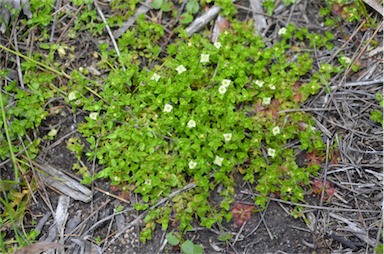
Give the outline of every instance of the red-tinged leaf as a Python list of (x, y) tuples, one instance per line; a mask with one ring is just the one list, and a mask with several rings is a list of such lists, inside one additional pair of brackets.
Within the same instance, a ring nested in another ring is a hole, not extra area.
[(336, 150), (332, 150), (330, 157), (330, 164), (334, 165), (338, 165), (340, 162), (341, 158), (340, 151), (338, 150), (334, 151)]
[(233, 206), (232, 210), (234, 221), (237, 226), (241, 226), (245, 221), (249, 220), (250, 217), (253, 211), (254, 207), (253, 205), (250, 205), (238, 203), (237, 204)]
[(277, 99), (272, 99), (271, 104), (267, 106), (264, 107), (261, 103), (261, 101), (257, 103), (254, 107), (255, 107), (255, 112), (258, 113), (262, 113), (263, 116), (271, 116), (275, 119), (278, 119), (278, 114), (280, 103)]
[(355, 3), (352, 3), (348, 4), (333, 4), (332, 6), (332, 10), (334, 14), (339, 16), (343, 18), (343, 19), (347, 19), (349, 17), (350, 13), (350, 9), (352, 8), (356, 8), (356, 7)]
[(310, 153), (306, 153), (305, 158), (306, 161), (309, 166), (315, 165), (319, 165), (323, 162), (324, 158), (324, 156), (319, 156), (317, 155), (317, 151), (315, 150)]
[[(324, 192), (323, 201), (329, 201), (331, 197), (335, 194), (335, 190), (331, 185), (329, 181), (326, 181), (325, 183), (325, 187)], [(313, 192), (319, 197), (321, 197), (322, 192), (323, 188), (323, 180), (320, 180), (318, 179), (312, 182)]]

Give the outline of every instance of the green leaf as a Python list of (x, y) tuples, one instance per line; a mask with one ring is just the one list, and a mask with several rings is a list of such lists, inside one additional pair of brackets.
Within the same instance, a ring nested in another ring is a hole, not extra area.
[(197, 1), (195, 0), (189, 0), (186, 6), (186, 9), (188, 13), (194, 14), (198, 12), (199, 10), (199, 5)]
[(193, 21), (193, 17), (192, 15), (187, 13), (184, 13), (180, 15), (179, 19), (180, 23), (184, 24), (188, 24), (192, 22)]
[(165, 2), (165, 0), (155, 0), (151, 3), (151, 7), (155, 9), (159, 10)]
[(219, 234), (218, 240), (221, 241), (227, 241), (231, 239), (232, 238), (232, 234), (230, 233), (225, 233), (220, 235)]
[(204, 252), (204, 248), (203, 248), (199, 245), (194, 244), (192, 241), (188, 240), (184, 242), (181, 247), (181, 251), (185, 254), (203, 254)]
[(51, 46), (47, 43), (40, 43), (39, 46), (40, 48), (45, 49), (49, 49), (50, 47)]
[(171, 11), (174, 7), (173, 3), (171, 2), (166, 2), (162, 5), (161, 9), (162, 11), (167, 12)]
[(174, 234), (176, 233), (171, 232), (167, 234), (166, 237), (166, 238), (170, 245), (171, 244), (173, 246), (175, 246), (179, 244), (180, 243), (179, 238), (179, 237)]

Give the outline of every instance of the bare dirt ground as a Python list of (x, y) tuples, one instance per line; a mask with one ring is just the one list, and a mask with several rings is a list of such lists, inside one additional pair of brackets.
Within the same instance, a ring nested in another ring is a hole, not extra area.
[[(316, 120), (317, 126), (324, 134), (324, 142), (329, 145), (336, 143), (338, 152), (335, 160), (328, 160), (322, 165), (322, 169), (317, 179), (329, 182), (337, 193), (327, 202), (312, 194), (309, 188), (304, 204), (294, 204), (282, 201), (278, 197), (272, 198), (264, 211), (252, 214), (250, 219), (240, 227), (232, 223), (224, 224), (222, 229), (214, 227), (210, 230), (198, 227), (187, 233), (186, 238), (204, 247), (205, 253), (373, 253), (378, 243), (382, 242), (382, 191), (383, 127), (370, 120), (370, 110), (379, 108), (374, 96), (376, 92), (382, 91), (383, 74), (383, 36), (382, 23), (377, 31), (371, 29), (363, 30), (359, 28), (360, 23), (345, 23), (331, 31), (335, 36), (335, 48), (331, 51), (316, 52), (318, 61), (334, 62), (335, 53), (342, 49), (351, 59), (359, 61), (361, 67), (358, 73), (350, 71), (335, 76), (330, 84), (336, 88), (330, 94), (324, 90), (309, 100), (302, 108), (311, 113)], [(64, 253), (180, 253), (180, 249), (173, 247), (165, 242), (165, 233), (159, 226), (153, 234), (153, 240), (144, 244), (139, 241), (139, 232), (145, 225), (142, 219), (144, 214), (133, 210), (132, 205), (138, 197), (130, 196), (127, 202), (111, 189), (108, 182), (97, 181), (90, 188), (93, 194), (92, 200), (87, 203), (70, 199), (64, 232), (58, 234), (53, 228), (53, 217), (61, 195), (58, 191), (43, 184), (35, 194), (36, 201), (31, 201), (29, 212), (25, 217), (26, 231), (37, 227), (42, 231), (37, 239), (41, 241), (59, 241), (66, 246)], [(51, 114), (36, 131), (38, 136), (45, 136), (49, 126), (57, 125), (60, 130), (56, 141), (42, 141), (40, 160), (81, 181), (80, 177), (73, 174), (71, 170), (73, 163), (77, 162), (75, 155), (66, 148), (68, 139), (72, 137), (81, 137), (76, 131), (77, 125), (84, 118), (80, 109), (74, 114), (63, 100), (59, 99), (53, 103), (61, 108), (60, 114)], [(323, 25), (324, 19), (319, 15), (320, 1), (299, 1), (295, 6), (279, 8), (272, 17), (266, 17), (268, 26), (263, 35), (269, 40), (273, 40), (276, 35), (275, 26), (283, 26), (289, 22), (319, 32), (330, 30)], [(84, 33), (81, 38), (73, 41), (64, 39), (68, 45), (74, 44), (79, 52), (86, 51), (85, 55), (90, 54), (96, 47), (94, 40)], [(253, 188), (243, 183), (239, 177), (235, 195), (236, 202), (253, 203)], [(252, 17), (247, 0), (237, 2), (239, 19), (246, 20)], [(381, 50), (373, 52), (367, 50), (366, 41), (371, 39), (379, 41)], [(304, 206), (303, 214), (296, 219), (291, 216), (294, 205)], [(230, 241), (218, 241), (218, 235), (223, 231), (233, 235)], [(99, 167), (83, 157), (84, 164), (97, 171)], [(91, 57), (84, 56), (78, 64), (92, 64)], [(108, 36), (106, 32), (99, 40), (109, 41)], [(123, 206), (122, 212), (115, 213), (115, 207)], [(375, 19), (383, 18), (370, 9)], [(31, 221), (36, 221), (38, 225), (33, 225)]]

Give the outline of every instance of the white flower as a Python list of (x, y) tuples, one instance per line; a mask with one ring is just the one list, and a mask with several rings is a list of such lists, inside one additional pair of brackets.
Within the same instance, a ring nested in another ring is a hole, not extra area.
[(208, 54), (201, 54), (201, 58), (200, 63), (208, 63), (209, 61), (209, 59), (210, 55)]
[(262, 105), (269, 105), (271, 101), (271, 98), (269, 97), (265, 97), (267, 98), (263, 98)]
[(261, 88), (262, 86), (263, 88), (264, 82), (264, 81), (257, 80), (256, 79), (255, 84)]
[(352, 62), (350, 58), (345, 56), (344, 56), (340, 58), (342, 59), (341, 60), (345, 62), (346, 64), (350, 64)]
[(224, 158), (217, 156), (216, 155), (214, 162), (214, 164), (219, 165), (217, 166), (222, 166), (222, 163)]
[(282, 27), (284, 28), (279, 29), (278, 33), (279, 35), (283, 35), (286, 34), (287, 31), (286, 28)]
[(215, 47), (218, 49), (220, 49), (221, 45), (221, 43), (219, 42), (215, 42), (214, 44), (214, 48)]
[(227, 87), (230, 85), (231, 81), (232, 80), (227, 79), (223, 79), (225, 80), (222, 80), (222, 86)]
[(268, 156), (273, 157), (275, 157), (276, 153), (276, 150), (271, 148), (268, 148)]
[(73, 91), (69, 93), (68, 96), (69, 101), (72, 101), (76, 99), (76, 92)]
[(176, 70), (178, 73), (179, 74), (180, 74), (186, 71), (186, 69), (183, 65), (179, 65), (176, 69)]
[(196, 127), (196, 122), (194, 120), (190, 120), (187, 124), (188, 129), (189, 128), (193, 128)]
[(195, 162), (191, 160), (188, 165), (190, 169), (192, 169), (196, 167), (197, 166), (197, 162)]
[(273, 135), (275, 135), (280, 134), (280, 130), (279, 126), (275, 126), (272, 130)]
[(168, 113), (172, 111), (173, 107), (173, 106), (169, 104), (165, 104), (163, 111)]
[(154, 81), (158, 82), (158, 80), (162, 77), (156, 73), (154, 73), (151, 78), (151, 80), (156, 80)]
[(277, 88), (273, 85), (269, 85), (269, 86), (271, 90), (275, 90)]
[(222, 86), (219, 87), (218, 92), (221, 94), (225, 94), (227, 90), (227, 88), (226, 87), (222, 85)]
[(226, 141), (227, 142), (231, 140), (232, 138), (232, 133), (225, 133), (227, 134), (223, 134), (225, 142)]
[(97, 120), (98, 114), (97, 112), (93, 112), (89, 114), (89, 117), (94, 120)]

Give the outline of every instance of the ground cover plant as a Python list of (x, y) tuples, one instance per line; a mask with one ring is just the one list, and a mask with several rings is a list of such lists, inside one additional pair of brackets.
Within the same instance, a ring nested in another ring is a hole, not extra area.
[[(262, 209), (268, 200), (267, 195), (277, 192), (284, 199), (298, 201), (303, 199), (305, 186), (310, 183), (309, 177), (316, 174), (319, 167), (317, 163), (302, 168), (296, 164), (295, 149), (286, 147), (292, 139), (300, 140), (300, 149), (308, 152), (323, 153), (324, 144), (309, 115), (300, 111), (284, 113), (284, 110), (298, 109), (301, 102), (318, 91), (328, 78), (335, 68), (329, 65), (322, 65), (318, 74), (303, 78), (312, 67), (312, 60), (307, 53), (289, 52), (291, 38), (320, 45), (320, 35), (317, 42), (313, 41), (314, 35), (304, 30), (297, 31), (292, 25), (280, 30), (281, 40), (268, 48), (259, 37), (255, 36), (250, 25), (232, 22), (233, 31), (225, 31), (217, 42), (212, 43), (205, 36), (195, 35), (189, 38), (181, 32), (178, 40), (167, 48), (167, 57), (156, 61), (152, 70), (138, 67), (134, 56), (141, 53), (135, 49), (141, 41), (142, 55), (152, 61), (160, 51), (157, 45), (164, 32), (161, 26), (144, 21), (143, 16), (138, 18), (138, 29), (125, 34), (118, 42), (119, 48), (123, 48), (119, 57), (112, 51), (101, 52), (106, 58), (101, 61), (111, 63), (115, 61), (119, 63), (109, 74), (103, 87), (92, 87), (95, 93), (88, 96), (83, 86), (72, 86), (67, 99), (75, 106), (80, 105), (89, 112), (85, 122), (79, 125), (79, 130), (91, 145), (87, 155), (91, 160), (95, 159), (105, 167), (94, 178), (109, 178), (112, 185), (118, 185), (125, 191), (133, 191), (143, 198), (134, 206), (138, 210), (146, 210), (161, 198), (166, 197), (175, 189), (181, 188), (192, 181), (197, 187), (171, 200), (163, 207), (150, 211), (144, 220), (147, 224), (141, 235), (143, 241), (151, 238), (151, 232), (158, 221), (166, 231), (171, 220), (184, 232), (192, 228), (192, 219), (197, 218), (205, 228), (231, 218), (230, 208), (233, 201), (234, 187), (233, 173), (238, 170), (250, 184), (256, 183), (256, 189), (260, 194), (254, 202)], [(220, 185), (224, 187), (220, 193), (222, 199), (219, 207), (212, 206), (208, 196)], [(92, 179), (89, 175), (82, 182), (90, 184)]]
[[(40, 139), (31, 134), (45, 119), (62, 113), (59, 100), (71, 106), (72, 114), (82, 113), (85, 120), (77, 125), (82, 138), (70, 138), (67, 148), (74, 152), (79, 163), (73, 164), (73, 171), (81, 175), (83, 184), (90, 185), (105, 178), (116, 190), (139, 197), (133, 207), (138, 211), (146, 212), (139, 239), (143, 242), (151, 240), (155, 229), (160, 225), (172, 247), (180, 245), (183, 253), (202, 253), (202, 248), (189, 240), (184, 240), (184, 235), (197, 225), (209, 228), (231, 222), (237, 227), (243, 226), (253, 213), (263, 211), (272, 196), (294, 203), (303, 202), (305, 191), (313, 187), (315, 193), (326, 203), (335, 192), (328, 182), (314, 179), (327, 158), (326, 143), (312, 116), (300, 109), (301, 105), (320, 91), (331, 91), (329, 84), (333, 77), (347, 70), (358, 71), (360, 66), (342, 53), (336, 54), (337, 62), (332, 64), (313, 59), (313, 51), (334, 49), (334, 34), (327, 32), (320, 34), (288, 23), (276, 29), (276, 40), (267, 41), (255, 33), (253, 23), (236, 21), (234, 4), (224, 1), (189, 1), (184, 12), (177, 12), (178, 3), (168, 1), (153, 1), (151, 8), (174, 18), (180, 17), (180, 25), (173, 28), (174, 37), (171, 42), (164, 39), (166, 32), (164, 26), (142, 14), (137, 17), (136, 23), (117, 40), (118, 51), (108, 42), (99, 43), (92, 55), (95, 64), (91, 67), (72, 68), (60, 62), (75, 62), (76, 48), (64, 42), (48, 43), (50, 36), (47, 26), (52, 22), (53, 0), (43, 4), (38, 1), (30, 1), (33, 16), (23, 23), (25, 31), (38, 26), (40, 40), (35, 41), (40, 51), (25, 55), (2, 45), (0, 49), (22, 60), (23, 79), (20, 88), (11, 68), (0, 71), (0, 105), (2, 116), (0, 123), (2, 131), (0, 151), (1, 165), (12, 165), (13, 174), (2, 178), (0, 187), (3, 193), (1, 224), (5, 225), (0, 236), (1, 252), (11, 251), (16, 241), (20, 247), (34, 242), (39, 232), (24, 230), (22, 217), (38, 185), (30, 170), (31, 162), (39, 153)], [(137, 1), (127, 4), (122, 1), (113, 1), (112, 10), (127, 10), (121, 15), (111, 15), (102, 23), (91, 1), (74, 1), (73, 5), (85, 10), (77, 17), (69, 10), (57, 13), (57, 18), (73, 18), (73, 27), (68, 28), (68, 38), (75, 39), (84, 31), (95, 37), (103, 34), (107, 26), (120, 26), (127, 15), (135, 13)], [(216, 41), (211, 41), (208, 29), (189, 37), (184, 29), (202, 9), (215, 3), (222, 8), (221, 14), (228, 20), (229, 26), (223, 30)], [(237, 203), (234, 197), (236, 185), (235, 177), (238, 173), (256, 194), (253, 205)], [(376, 93), (378, 108), (371, 112), (371, 120), (382, 124), (382, 93)], [(57, 126), (50, 126), (41, 140), (55, 140), (58, 131)], [(102, 167), (94, 173), (81, 162), (83, 156)], [(265, 6), (271, 14), (274, 8), (271, 1), (266, 1)], [(330, 15), (330, 1), (321, 15)], [(305, 154), (306, 163), (298, 163), (301, 155)], [(351, 21), (357, 20), (360, 13), (355, 11)], [(326, 26), (341, 21), (328, 19)], [(233, 236), (225, 234), (224, 243)], [(185, 190), (176, 195), (171, 194), (179, 190)], [(372, 19), (368, 25), (376, 26)], [(294, 214), (301, 214), (298, 207)], [(6, 229), (13, 228), (10, 235)]]

